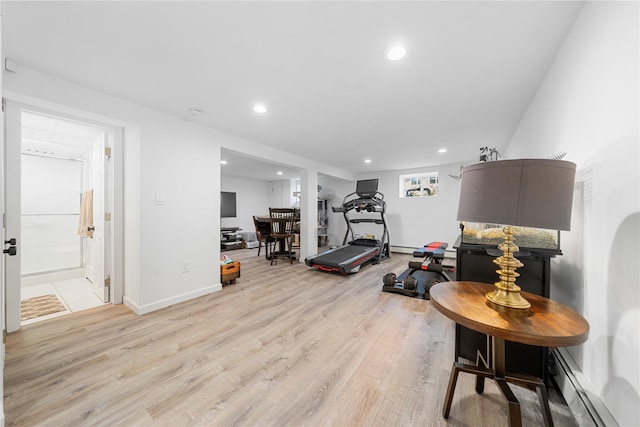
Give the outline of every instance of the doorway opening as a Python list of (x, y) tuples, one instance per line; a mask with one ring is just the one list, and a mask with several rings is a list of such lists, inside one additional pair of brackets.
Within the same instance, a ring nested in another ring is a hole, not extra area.
[(113, 144), (114, 130), (38, 112), (22, 110), (20, 114), (21, 132), (21, 228), (21, 255), (20, 259), (21, 279), (21, 325), (27, 324), (98, 306), (110, 301), (109, 289), (103, 281), (109, 277), (109, 261), (103, 256), (109, 253), (108, 228), (105, 233), (104, 211), (108, 204), (108, 167), (105, 167), (105, 155)]

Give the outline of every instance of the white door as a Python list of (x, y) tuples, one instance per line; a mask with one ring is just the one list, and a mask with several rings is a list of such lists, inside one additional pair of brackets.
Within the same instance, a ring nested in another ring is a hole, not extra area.
[(286, 207), (290, 206), (287, 204), (285, 205), (283, 197), (283, 181), (277, 181), (275, 182), (271, 182), (271, 190), (270, 207), (277, 208)]
[[(14, 237), (17, 241), (17, 256), (5, 257), (5, 303), (7, 332), (12, 332), (20, 328), (21, 318), (20, 308), (21, 294), (20, 286), (21, 282), (20, 236), (21, 226), (21, 150), (22, 132), (21, 117), (23, 109), (38, 112), (39, 108), (23, 105), (7, 99), (5, 118), (4, 200), (5, 204), (5, 236)], [(109, 276), (106, 272), (110, 267), (108, 260), (110, 252), (99, 244), (109, 244), (107, 237), (109, 232), (108, 225), (104, 220), (105, 202), (107, 195), (107, 190), (98, 190), (94, 195), (94, 201), (101, 204), (94, 209), (94, 222), (96, 239), (92, 239), (92, 259), (97, 262), (94, 285), (95, 291), (102, 301), (109, 302), (110, 287), (104, 285)], [(110, 144), (113, 139), (113, 132), (104, 132), (102, 138), (93, 147), (93, 160), (95, 172), (92, 176), (94, 183), (94, 189), (103, 187), (107, 185), (108, 168), (105, 167), (109, 159), (104, 154), (107, 140)]]
[(109, 256), (110, 252), (109, 247), (109, 227), (110, 223), (109, 219), (105, 220), (107, 215), (111, 215), (107, 212), (108, 202), (108, 189), (107, 185), (108, 181), (106, 175), (109, 169), (108, 164), (111, 156), (105, 154), (106, 150), (110, 150), (110, 145), (111, 133), (104, 132), (104, 137), (96, 142), (93, 147), (92, 166), (93, 180), (92, 178), (93, 200), (93, 224), (94, 228), (93, 237), (88, 241), (91, 248), (91, 256), (93, 271), (93, 289), (97, 296), (104, 302), (109, 302), (110, 298)]
[[(3, 380), (5, 352), (4, 333), (6, 329), (5, 308), (5, 259), (6, 255), (0, 256), (0, 321), (3, 337), (0, 341), (0, 397), (0, 425), (4, 425), (5, 418), (4, 413), (4, 387)], [(0, 113), (0, 215), (4, 216), (5, 212), (4, 207), (4, 196), (5, 192), (4, 181), (4, 152), (5, 148), (4, 125), (4, 98), (1, 104), (3, 104), (2, 113)], [(5, 236), (4, 221), (1, 221), (0, 228), (0, 239), (4, 244)], [(2, 92), (2, 77), (0, 74), (0, 95)], [(2, 41), (0, 36), (0, 57), (2, 57), (2, 48), (1, 50)], [(0, 17), (0, 33), (1, 35), (1, 15)], [(3, 249), (7, 245), (2, 244)]]
[[(2, 114), (0, 118), (0, 189), (2, 193), (0, 197), (0, 215), (4, 215), (4, 180), (3, 176), (4, 172), (4, 128), (3, 124), (4, 120), (4, 114)], [(7, 255), (3, 255), (0, 260), (0, 318), (1, 328), (4, 333), (6, 323), (4, 306), (5, 296), (5, 278), (4, 276), (5, 270), (4, 266), (5, 262), (4, 258)], [(0, 373), (4, 373), (4, 358), (5, 348), (4, 339), (2, 339), (2, 343), (0, 345)], [(3, 398), (0, 401), (0, 425), (4, 425), (4, 421)], [(3, 223), (0, 227), (0, 240), (5, 241), (5, 231)], [(0, 396), (3, 396), (3, 380), (1, 375), (0, 378)], [(2, 246), (6, 249), (6, 244)]]
[(6, 328), (9, 333), (20, 329), (21, 319), (20, 307), (21, 295), (21, 252), (20, 248), (21, 236), (21, 114), (20, 107), (15, 103), (7, 101), (5, 106), (4, 159), (3, 165), (4, 169), (4, 203), (5, 225), (3, 242), (9, 239), (16, 239), (17, 255), (4, 257), (5, 265), (4, 277), (5, 283), (4, 308), (6, 312)]

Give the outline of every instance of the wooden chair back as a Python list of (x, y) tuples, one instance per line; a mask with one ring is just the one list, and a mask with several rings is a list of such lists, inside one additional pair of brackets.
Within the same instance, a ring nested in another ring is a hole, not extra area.
[(270, 208), (270, 223), (271, 229), (270, 233), (273, 238), (286, 238), (292, 236), (296, 225), (297, 219), (295, 215), (295, 210), (292, 208)]
[(254, 225), (256, 234), (259, 241), (265, 241), (270, 237), (271, 231), (270, 220), (253, 216)]

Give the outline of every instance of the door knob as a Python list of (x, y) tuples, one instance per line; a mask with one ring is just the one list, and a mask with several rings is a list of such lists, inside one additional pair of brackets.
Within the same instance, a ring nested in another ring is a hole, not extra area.
[(7, 240), (5, 240), (5, 245), (10, 245), (9, 248), (3, 250), (3, 254), (7, 254), (10, 256), (15, 256), (17, 253), (17, 247), (15, 246), (17, 242), (16, 238), (11, 238)]

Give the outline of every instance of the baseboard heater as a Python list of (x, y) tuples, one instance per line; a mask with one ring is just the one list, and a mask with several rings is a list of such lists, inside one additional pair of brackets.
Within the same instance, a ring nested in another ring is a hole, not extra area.
[(618, 426), (618, 424), (600, 398), (588, 387), (588, 382), (567, 350), (563, 348), (559, 348), (552, 351), (556, 364), (557, 371), (555, 378), (560, 390), (570, 409), (577, 421), (578, 425), (582, 426), (607, 427)]

